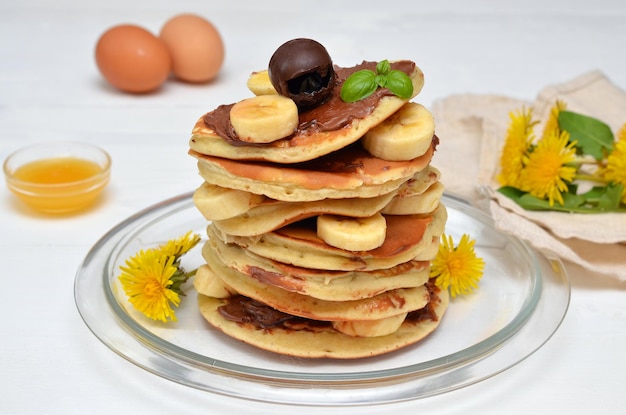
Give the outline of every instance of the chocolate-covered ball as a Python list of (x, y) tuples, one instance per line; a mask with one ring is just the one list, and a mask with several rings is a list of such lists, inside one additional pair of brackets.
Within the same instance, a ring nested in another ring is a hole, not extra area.
[(277, 92), (294, 100), (299, 109), (304, 109), (314, 107), (320, 104), (328, 98), (335, 83), (335, 74), (331, 58), (324, 46), (314, 40), (303, 38), (298, 38), (286, 42), (277, 49), (270, 60), (268, 70), (270, 79)]

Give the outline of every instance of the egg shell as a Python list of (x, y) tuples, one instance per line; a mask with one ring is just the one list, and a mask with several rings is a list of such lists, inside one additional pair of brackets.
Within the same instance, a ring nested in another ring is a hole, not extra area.
[(181, 14), (172, 18), (165, 23), (160, 32), (159, 36), (166, 44), (172, 57), (173, 73), (181, 80), (193, 83), (203, 83), (212, 80), (218, 73), (222, 66), (225, 54), (223, 41), (216, 27), (203, 17), (192, 14)]
[(96, 63), (103, 77), (111, 84), (122, 91), (134, 93), (143, 93), (150, 92), (160, 87), (168, 77), (171, 71), (171, 59), (168, 48), (162, 40), (144, 28), (135, 25), (123, 24), (111, 28), (102, 34), (97, 43), (95, 53)]

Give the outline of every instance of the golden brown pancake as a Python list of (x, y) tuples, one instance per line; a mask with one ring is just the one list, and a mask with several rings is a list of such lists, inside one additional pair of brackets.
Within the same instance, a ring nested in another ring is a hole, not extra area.
[[(371, 216), (380, 211), (392, 214), (427, 214), (435, 210), (438, 205), (443, 189), (436, 185), (439, 175), (438, 170), (428, 167), (410, 178), (412, 191), (422, 190), (419, 198), (402, 190), (407, 186), (408, 181), (399, 188), (386, 194), (370, 198), (326, 199), (307, 202), (287, 202), (267, 199), (239, 215), (221, 220), (213, 220), (214, 224), (221, 232), (238, 236), (254, 236), (269, 232), (301, 220), (323, 214), (331, 214), (352, 217), (366, 217)], [(211, 212), (203, 212), (205, 217), (210, 217)], [(428, 187), (433, 187), (432, 191), (428, 191)]]
[(410, 313), (397, 331), (388, 335), (373, 337), (357, 337), (344, 334), (332, 328), (332, 324), (296, 318), (286, 320), (278, 324), (260, 327), (256, 319), (244, 317), (238, 321), (226, 318), (219, 309), (223, 306), (228, 306), (229, 302), (236, 304), (239, 300), (246, 301), (245, 297), (237, 296), (221, 299), (198, 295), (198, 302), (201, 313), (210, 324), (230, 336), (255, 347), (280, 354), (306, 358), (320, 358), (351, 359), (375, 356), (397, 350), (420, 341), (434, 331), (440, 323), (448, 306), (449, 297), (447, 291), (437, 289), (433, 284), (428, 285), (435, 295), (431, 295), (431, 301), (423, 312), (418, 311)]
[(426, 305), (429, 298), (427, 289), (423, 285), (411, 288), (401, 288), (385, 291), (372, 297), (345, 301), (335, 301), (323, 300), (279, 288), (259, 281), (224, 265), (210, 248), (203, 251), (207, 263), (213, 272), (224, 282), (226, 286), (240, 294), (264, 303), (279, 311), (301, 317), (327, 321), (377, 320), (419, 309)]
[(358, 252), (348, 251), (328, 245), (317, 236), (315, 228), (307, 221), (298, 222), (265, 234), (253, 237), (241, 237), (223, 234), (211, 223), (207, 228), (208, 238), (216, 238), (225, 243), (234, 243), (247, 249), (254, 254), (277, 261), (305, 268), (339, 270), (369, 270), (390, 268), (401, 263), (414, 259), (421, 260), (431, 260), (436, 253), (440, 236), (443, 234), (447, 217), (447, 210), (441, 203), (432, 216), (411, 215), (397, 216), (386, 216), (387, 226), (386, 239), (381, 247), (368, 251)]
[[(189, 144), (190, 148), (196, 153), (234, 160), (249, 160), (268, 161), (278, 163), (296, 163), (315, 159), (346, 147), (361, 138), (365, 133), (395, 112), (410, 99), (402, 99), (381, 88), (367, 99), (356, 104), (343, 102), (339, 95), (344, 80), (350, 73), (365, 67), (374, 67), (376, 64), (365, 63), (353, 68), (335, 68), (345, 74), (337, 80), (331, 99), (315, 109), (314, 115), (309, 112), (300, 113), (300, 127), (295, 135), (266, 145), (246, 145), (236, 140), (227, 140), (206, 123), (207, 114), (200, 118), (195, 124)], [(413, 98), (421, 91), (424, 81), (423, 73), (414, 63), (407, 61), (392, 63), (392, 67), (397, 66), (406, 71), (413, 83)], [(328, 118), (336, 118), (338, 114), (344, 114), (362, 106), (367, 112), (359, 113), (348, 119), (346, 125), (327, 130), (319, 128), (318, 124), (324, 124)], [(218, 118), (228, 117), (229, 106), (222, 106), (214, 111), (225, 111)]]
[(341, 271), (319, 270), (299, 267), (270, 260), (256, 255), (234, 244), (224, 244), (216, 238), (206, 242), (203, 248), (203, 255), (208, 263), (213, 264), (219, 260), (223, 265), (263, 284), (280, 288), (280, 289), (328, 301), (349, 301), (372, 297), (386, 291), (402, 288), (412, 288), (421, 286), (427, 282), (429, 275), (429, 262), (412, 260), (388, 269), (384, 269), (368, 271)]
[(440, 182), (435, 182), (424, 190), (420, 192), (415, 185), (410, 187), (411, 192), (403, 192), (402, 188), (391, 201), (381, 212), (382, 214), (397, 215), (404, 215), (423, 214), (429, 212), (433, 212), (439, 204), (445, 190), (444, 185)]
[(310, 201), (331, 198), (375, 197), (398, 189), (403, 183), (428, 166), (439, 140), (434, 136), (433, 144), (425, 154), (412, 160), (404, 161), (387, 161), (372, 156), (357, 143), (312, 162), (294, 164), (287, 166), (262, 162), (244, 162), (204, 155), (191, 151), (190, 154), (198, 159), (198, 169), (201, 176), (206, 182), (227, 188), (241, 190), (257, 194), (263, 194), (273, 199), (287, 201)]

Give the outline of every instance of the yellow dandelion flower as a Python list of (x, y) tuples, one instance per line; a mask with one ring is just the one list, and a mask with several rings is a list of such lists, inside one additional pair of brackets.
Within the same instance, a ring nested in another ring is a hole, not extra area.
[(520, 174), (523, 164), (523, 158), (529, 149), (534, 139), (533, 132), (533, 128), (537, 122), (532, 120), (532, 109), (526, 109), (514, 113), (510, 112), (510, 123), (500, 157), (500, 173), (497, 178), (499, 182), (502, 186), (509, 186), (518, 187)]
[(620, 131), (619, 140), (614, 143), (614, 148), (607, 158), (607, 163), (606, 167), (603, 171), (603, 175), (606, 180), (616, 183), (624, 185), (624, 190), (621, 199), (622, 203), (626, 203), (626, 128), (622, 128)]
[(169, 256), (173, 256), (178, 259), (179, 258), (190, 250), (197, 245), (200, 240), (200, 236), (189, 231), (184, 235), (174, 240), (170, 240), (166, 243), (160, 246), (159, 249), (162, 255)]
[(546, 137), (552, 134), (560, 134), (560, 130), (558, 120), (560, 112), (566, 110), (567, 106), (565, 102), (557, 99), (554, 106), (551, 108), (549, 116), (544, 127), (542, 137)]
[(569, 143), (569, 135), (568, 131), (562, 131), (559, 135), (551, 134), (539, 141), (531, 153), (524, 157), (524, 166), (520, 177), (521, 189), (541, 199), (547, 199), (552, 207), (555, 201), (563, 205), (562, 193), (568, 190), (568, 185), (574, 178), (576, 174), (576, 168), (566, 164), (574, 162), (576, 157), (575, 142)]
[(459, 244), (455, 247), (452, 236), (442, 235), (441, 242), (437, 255), (431, 264), (430, 277), (435, 278), (435, 283), (439, 288), (450, 291), (451, 296), (455, 297), (460, 294), (468, 294), (478, 287), (478, 283), (482, 277), (485, 263), (482, 258), (477, 257), (474, 249), (475, 241), (470, 239), (469, 235), (465, 234), (461, 238)]
[(171, 305), (178, 306), (180, 302), (180, 296), (169, 288), (172, 284), (171, 277), (179, 270), (174, 264), (175, 256), (164, 256), (155, 249), (141, 251), (126, 261), (125, 266), (119, 266), (122, 272), (119, 279), (125, 292), (133, 306), (149, 318), (165, 322), (177, 320)]

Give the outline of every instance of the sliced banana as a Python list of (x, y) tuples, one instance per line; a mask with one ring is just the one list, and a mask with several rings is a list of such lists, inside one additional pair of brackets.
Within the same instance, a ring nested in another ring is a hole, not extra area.
[(196, 207), (207, 220), (215, 221), (229, 219), (245, 213), (255, 206), (261, 203), (266, 197), (240, 190), (225, 188), (205, 182), (197, 188), (193, 195), (193, 201)]
[(386, 221), (384, 217), (381, 213), (377, 213), (371, 216), (360, 218), (332, 215), (321, 215), (317, 217), (317, 233), (318, 237), (331, 246), (350, 251), (368, 251), (379, 247), (384, 243), (386, 235)]
[(404, 321), (408, 313), (404, 313), (398, 315), (385, 318), (378, 320), (373, 320), (369, 321), (365, 320), (349, 321), (333, 321), (332, 325), (334, 329), (350, 336), (359, 337), (375, 337), (382, 336), (394, 333), (398, 330)]
[(298, 125), (299, 120), (298, 115), (298, 109), (294, 101), (287, 97), (279, 95), (261, 95), (242, 100), (233, 105), (230, 112), (230, 121), (239, 139), (246, 142), (263, 144), (270, 143), (289, 136), (294, 132)]
[(435, 127), (433, 115), (425, 107), (417, 103), (409, 102), (381, 123), (366, 133), (362, 139), (363, 146), (368, 152), (376, 157), (386, 160), (394, 161), (411, 160), (424, 154), (431, 145)]
[(235, 293), (235, 291), (226, 286), (216, 273), (207, 265), (203, 263), (197, 270), (193, 280), (194, 287), (198, 293), (204, 295), (215, 298), (225, 298), (229, 297)]
[(252, 72), (247, 81), (247, 86), (250, 91), (256, 95), (276, 95), (277, 92), (271, 82), (269, 75), (268, 70)]

